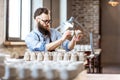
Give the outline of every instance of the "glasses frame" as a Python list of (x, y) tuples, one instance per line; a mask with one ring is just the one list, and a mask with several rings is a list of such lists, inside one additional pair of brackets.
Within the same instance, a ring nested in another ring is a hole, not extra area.
[(49, 24), (53, 21), (49, 20), (44, 20), (40, 18), (39, 19), (46, 24)]

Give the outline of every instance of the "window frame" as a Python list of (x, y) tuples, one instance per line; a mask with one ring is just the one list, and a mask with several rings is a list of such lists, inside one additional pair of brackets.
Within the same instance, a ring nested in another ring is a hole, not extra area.
[[(10, 29), (9, 22), (9, 1), (11, 0), (6, 0), (6, 33), (5, 40), (8, 41), (20, 42), (24, 42), (24, 40), (22, 40), (22, 35), (21, 37), (22, 31), (21, 32), (22, 28), (22, 23), (21, 25), (22, 21), (22, 0), (20, 0), (20, 37), (17, 38), (13, 37), (9, 37), (9, 27)], [(30, 32), (32, 29), (32, 0), (30, 0)]]

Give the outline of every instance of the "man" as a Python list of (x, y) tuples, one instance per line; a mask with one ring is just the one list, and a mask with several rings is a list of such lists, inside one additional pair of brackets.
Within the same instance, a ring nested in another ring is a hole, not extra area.
[(62, 35), (61, 33), (56, 30), (52, 28), (50, 28), (50, 21), (51, 23), (50, 16), (50, 11), (46, 8), (39, 8), (35, 11), (34, 16), (34, 18), (37, 24), (35, 29), (30, 32), (30, 34), (28, 34), (25, 40), (26, 43), (28, 48), (33, 51), (52, 51), (56, 49), (58, 47), (62, 45), (63, 48), (67, 51), (69, 51), (73, 49), (76, 43), (76, 41), (79, 41), (80, 40), (80, 36), (73, 36), (73, 37), (71, 41), (67, 40), (67, 38), (71, 36), (71, 32), (69, 30), (67, 31)]

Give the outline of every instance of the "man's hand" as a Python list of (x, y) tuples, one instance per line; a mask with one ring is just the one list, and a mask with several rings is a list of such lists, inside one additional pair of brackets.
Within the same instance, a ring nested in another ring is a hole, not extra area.
[(77, 42), (77, 41), (81, 41), (80, 40), (83, 35), (81, 31), (79, 30), (75, 30), (75, 34), (72, 39)]
[(79, 35), (74, 35), (72, 39), (77, 42), (77, 41), (81, 41), (80, 40), (83, 35), (81, 34), (77, 34)]
[(63, 34), (61, 39), (64, 41), (71, 36), (71, 31), (70, 30), (66, 30), (68, 31), (64, 32), (64, 34)]

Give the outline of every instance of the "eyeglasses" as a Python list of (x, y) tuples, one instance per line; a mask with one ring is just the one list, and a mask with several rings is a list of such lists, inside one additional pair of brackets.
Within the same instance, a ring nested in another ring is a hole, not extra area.
[(52, 22), (50, 21), (52, 20), (43, 20), (41, 18), (38, 18), (42, 20), (41, 21), (42, 21), (47, 24)]

